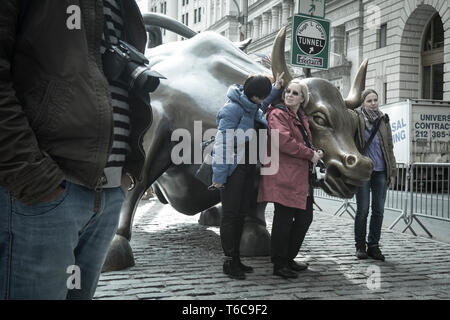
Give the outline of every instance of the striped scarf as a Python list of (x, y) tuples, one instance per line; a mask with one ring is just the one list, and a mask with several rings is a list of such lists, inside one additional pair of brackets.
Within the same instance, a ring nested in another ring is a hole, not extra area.
[[(112, 149), (105, 168), (105, 173), (108, 183), (104, 187), (115, 187), (120, 186), (120, 182), (122, 174), (122, 168), (124, 165), (126, 156), (130, 148), (129, 144), (130, 126), (130, 118), (128, 100), (128, 91), (125, 85), (114, 81), (110, 81), (111, 102), (113, 109), (113, 119), (114, 123), (113, 130), (113, 140)], [(107, 34), (109, 38), (109, 43), (114, 44), (118, 43), (118, 40), (122, 38), (124, 31), (123, 21), (119, 3), (115, 0), (104, 0), (104, 11), (105, 25), (108, 30), (104, 30), (101, 43), (101, 53), (104, 53), (108, 44), (104, 39)]]

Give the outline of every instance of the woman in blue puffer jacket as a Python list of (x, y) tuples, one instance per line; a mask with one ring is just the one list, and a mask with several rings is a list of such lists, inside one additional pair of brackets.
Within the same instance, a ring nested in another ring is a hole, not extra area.
[(256, 177), (256, 165), (255, 161), (250, 161), (249, 152), (252, 139), (256, 139), (257, 132), (246, 130), (260, 128), (267, 128), (267, 123), (264, 114), (271, 102), (280, 96), (282, 84), (282, 74), (277, 76), (274, 87), (266, 76), (258, 75), (249, 77), (243, 85), (231, 85), (227, 93), (228, 101), (220, 110), (217, 116), (218, 131), (216, 135), (213, 154), (213, 187), (220, 189), (222, 205), (222, 217), (220, 227), (221, 244), (226, 257), (223, 267), (223, 272), (233, 279), (245, 279), (245, 272), (253, 272), (252, 268), (243, 264), (240, 260), (239, 248), (245, 216), (252, 206), (252, 201), (256, 202), (256, 198), (252, 196), (254, 181)]

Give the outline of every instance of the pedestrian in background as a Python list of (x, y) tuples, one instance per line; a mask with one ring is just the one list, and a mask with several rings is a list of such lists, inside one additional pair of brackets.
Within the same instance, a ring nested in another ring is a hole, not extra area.
[[(297, 278), (297, 272), (307, 268), (307, 264), (294, 260), (298, 254), (308, 229), (313, 219), (313, 189), (311, 177), (313, 165), (317, 163), (323, 156), (323, 152), (319, 150), (314, 150), (308, 120), (303, 110), (305, 98), (301, 88), (300, 80), (294, 79), (287, 86), (282, 95), (283, 103), (270, 107), (267, 114), (267, 118), (270, 137), (271, 131), (275, 130), (279, 131), (279, 171), (274, 175), (262, 175), (259, 189), (258, 202), (273, 202), (275, 208), (271, 236), (271, 260), (274, 265), (273, 274), (285, 278)], [(267, 150), (271, 150), (271, 139), (268, 139), (268, 145)]]
[[(377, 92), (371, 89), (367, 89), (362, 94), (362, 104), (359, 108), (355, 109), (358, 119), (358, 126), (356, 138), (356, 144), (359, 150), (373, 161), (374, 169), (371, 175), (370, 180), (365, 182), (358, 190), (356, 197), (357, 206), (354, 229), (356, 252), (357, 259), (367, 259), (368, 256), (374, 259), (384, 261), (385, 258), (380, 249), (379, 245), (386, 197), (388, 185), (392, 186), (394, 182), (396, 173), (396, 160), (393, 151), (393, 144), (391, 127), (388, 116), (379, 110), (379, 104)], [(372, 196), (371, 215), (366, 248), (367, 221), (370, 203), (370, 196)], [(373, 134), (372, 141), (369, 140)]]
[[(249, 162), (250, 144), (250, 138), (246, 134), (245, 141), (239, 141), (235, 135), (237, 129), (241, 129), (245, 132), (258, 126), (262, 128), (267, 128), (267, 123), (263, 112), (279, 93), (282, 83), (282, 76), (278, 75), (274, 87), (265, 75), (255, 75), (248, 78), (243, 85), (231, 85), (227, 92), (228, 102), (218, 111), (217, 120), (218, 131), (216, 135), (213, 156), (213, 182), (212, 187), (219, 189), (222, 203), (222, 212), (220, 228), (221, 243), (226, 258), (223, 265), (223, 272), (233, 279), (245, 279), (245, 273), (253, 272), (253, 268), (242, 263), (240, 259), (240, 244), (244, 223), (245, 216), (256, 207), (256, 194), (254, 188), (256, 176), (256, 165)], [(244, 151), (244, 159), (238, 159), (238, 150)], [(253, 135), (252, 139), (256, 139), (256, 135)], [(236, 145), (241, 142), (245, 145)], [(231, 129), (233, 135), (229, 134)]]

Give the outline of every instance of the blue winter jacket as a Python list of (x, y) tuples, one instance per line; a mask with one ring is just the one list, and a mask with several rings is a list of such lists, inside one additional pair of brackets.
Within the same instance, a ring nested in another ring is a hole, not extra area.
[[(236, 151), (239, 143), (235, 136), (227, 136), (226, 131), (228, 129), (236, 130), (241, 128), (244, 132), (250, 129), (254, 129), (254, 121), (258, 122), (265, 128), (267, 128), (267, 122), (263, 114), (267, 111), (269, 105), (281, 94), (281, 89), (279, 90), (273, 86), (270, 95), (259, 105), (256, 104), (249, 100), (243, 92), (243, 86), (239, 85), (231, 85), (227, 93), (228, 101), (219, 111), (216, 120), (218, 130), (215, 138), (215, 142), (213, 152), (213, 177), (212, 181), (216, 183), (225, 183), (236, 167), (238, 162)], [(226, 159), (227, 155), (233, 155), (233, 159)], [(249, 140), (249, 136), (245, 136), (245, 141)], [(229, 150), (234, 146), (234, 150)]]

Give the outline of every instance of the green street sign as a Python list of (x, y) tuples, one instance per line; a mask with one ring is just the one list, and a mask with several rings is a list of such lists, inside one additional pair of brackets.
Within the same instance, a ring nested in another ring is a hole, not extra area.
[(298, 13), (312, 16), (324, 18), (325, 14), (326, 0), (298, 0)]
[(328, 69), (329, 59), (329, 54), (330, 38), (329, 34), (330, 26), (330, 21), (325, 19), (298, 14), (293, 16), (292, 39), (292, 50), (291, 63), (294, 65), (310, 68), (323, 69)]

